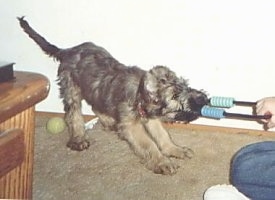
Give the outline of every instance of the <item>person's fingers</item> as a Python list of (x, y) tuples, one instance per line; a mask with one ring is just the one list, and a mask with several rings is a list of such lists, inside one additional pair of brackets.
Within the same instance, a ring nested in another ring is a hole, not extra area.
[[(258, 106), (256, 111), (257, 115), (270, 115), (271, 113), (261, 105)], [(266, 123), (271, 120), (269, 119), (262, 119), (260, 120)]]
[(260, 105), (256, 107), (256, 111), (257, 115), (261, 115), (264, 114), (264, 110), (262, 105)]
[(258, 113), (262, 110), (264, 102), (263, 100), (259, 100), (258, 102), (257, 100), (256, 109), (257, 114)]

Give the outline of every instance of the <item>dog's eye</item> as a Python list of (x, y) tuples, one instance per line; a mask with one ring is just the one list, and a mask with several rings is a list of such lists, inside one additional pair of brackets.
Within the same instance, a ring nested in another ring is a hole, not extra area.
[(174, 100), (178, 98), (180, 96), (178, 94), (174, 94), (172, 97), (172, 100)]
[(166, 84), (166, 79), (162, 78), (160, 78), (159, 81), (161, 84)]
[(159, 99), (157, 98), (153, 100), (154, 105), (155, 104), (158, 104), (159, 103)]

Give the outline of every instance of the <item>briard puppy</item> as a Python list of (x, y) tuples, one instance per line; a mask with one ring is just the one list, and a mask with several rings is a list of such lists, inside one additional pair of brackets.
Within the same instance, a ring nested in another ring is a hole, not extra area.
[(162, 125), (162, 120), (169, 121), (174, 121), (179, 120), (187, 122), (194, 120), (200, 115), (200, 111), (203, 106), (209, 102), (204, 92), (190, 88), (187, 83), (183, 78), (179, 78), (170, 70), (164, 66), (155, 66), (150, 71), (145, 71), (137, 67), (127, 67), (116, 60), (105, 49), (90, 42), (84, 43), (74, 47), (66, 49), (61, 49), (49, 43), (45, 39), (29, 26), (28, 22), (23, 17), (18, 19), (22, 28), (41, 48), (48, 55), (54, 58), (60, 62), (58, 70), (58, 77), (60, 89), (60, 95), (64, 102), (65, 119), (71, 137), (66, 145), (73, 150), (81, 151), (88, 148), (90, 144), (85, 135), (84, 122), (81, 111), (81, 103), (83, 99), (90, 105), (104, 127), (117, 132), (120, 138), (126, 140), (137, 156), (139, 156), (146, 167), (156, 173), (167, 174), (174, 174), (177, 170), (177, 165), (171, 161), (170, 157), (181, 158), (190, 158), (193, 154), (192, 150), (186, 147), (177, 146), (171, 139), (169, 134)]

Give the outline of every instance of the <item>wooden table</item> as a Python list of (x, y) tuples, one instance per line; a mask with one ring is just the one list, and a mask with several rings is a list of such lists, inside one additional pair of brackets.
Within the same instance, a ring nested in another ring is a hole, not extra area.
[(34, 141), (35, 121), (35, 105), (47, 97), (49, 90), (49, 80), (43, 75), (35, 73), (14, 71), (15, 79), (11, 81), (2, 83), (0, 85), (0, 199), (32, 199), (32, 182)]

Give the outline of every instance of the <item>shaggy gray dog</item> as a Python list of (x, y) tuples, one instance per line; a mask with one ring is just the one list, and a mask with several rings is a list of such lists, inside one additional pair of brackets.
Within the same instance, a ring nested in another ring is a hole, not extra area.
[(167, 174), (174, 174), (178, 167), (169, 157), (183, 158), (190, 158), (193, 154), (192, 150), (186, 147), (177, 146), (171, 139), (169, 134), (162, 126), (161, 120), (170, 121), (174, 121), (179, 120), (188, 122), (197, 118), (203, 105), (208, 104), (208, 99), (204, 92), (190, 88), (185, 80), (176, 76), (175, 73), (164, 66), (157, 66), (148, 71), (145, 71), (137, 67), (127, 67), (116, 60), (103, 48), (89, 42), (67, 49), (61, 49), (51, 44), (30, 27), (23, 17), (18, 19), (22, 28), (41, 48), (46, 54), (54, 58), (60, 62), (58, 73), (61, 98), (63, 99), (65, 114), (65, 119), (71, 136), (67, 146), (73, 150), (81, 151), (88, 148), (90, 144), (85, 135), (84, 122), (81, 111), (81, 103), (83, 99), (90, 105), (104, 127), (117, 132), (120, 138), (127, 141), (137, 156), (139, 156), (146, 167), (156, 173)]

